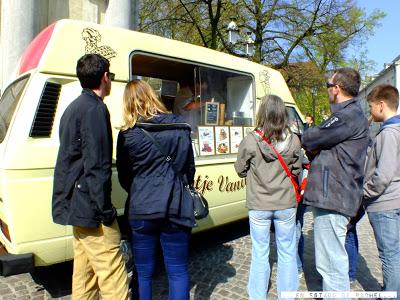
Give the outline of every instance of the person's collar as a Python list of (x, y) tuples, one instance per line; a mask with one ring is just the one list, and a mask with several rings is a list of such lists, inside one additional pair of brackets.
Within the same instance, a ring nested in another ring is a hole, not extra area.
[(103, 99), (92, 90), (88, 88), (83, 88), (82, 93), (85, 93), (90, 95), (96, 98), (101, 101), (103, 101)]
[(332, 113), (334, 113), (343, 109), (350, 104), (357, 101), (357, 98), (349, 98), (351, 99), (338, 103), (334, 103), (330, 104), (330, 108)]
[(392, 117), (383, 122), (381, 127), (388, 126), (386, 125), (400, 124), (400, 115), (396, 115)]

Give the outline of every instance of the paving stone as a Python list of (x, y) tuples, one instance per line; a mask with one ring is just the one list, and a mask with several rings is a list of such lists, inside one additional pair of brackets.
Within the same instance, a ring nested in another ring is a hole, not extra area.
[[(248, 231), (248, 222), (244, 221), (229, 226), (193, 236), (190, 254), (189, 270), (191, 278), (191, 283), (190, 299), (200, 300), (204, 299), (227, 300), (247, 299), (247, 282), (250, 268), (251, 256), (251, 241)], [(71, 264), (60, 264), (61, 270), (54, 271), (53, 267), (43, 269), (41, 274), (24, 274), (7, 277), (0, 277), (0, 300), (15, 299), (21, 300), (28, 299), (36, 300), (45, 299), (71, 300), (71, 280), (64, 280), (71, 277)], [(357, 226), (359, 241), (360, 257), (358, 263), (357, 283), (355, 290), (375, 291), (380, 289), (382, 282), (381, 264), (378, 254), (372, 229), (366, 215)], [(299, 291), (321, 291), (322, 280), (315, 268), (312, 223), (312, 212), (306, 212), (304, 227), (305, 246), (304, 259), (305, 263), (304, 276), (299, 282)], [(154, 299), (166, 300), (168, 296), (168, 282), (164, 267), (159, 267), (154, 280), (153, 291)], [(277, 262), (275, 238), (272, 234), (270, 255), (271, 269), (271, 285), (268, 291), (269, 299), (277, 299), (276, 282), (276, 274)], [(228, 238), (231, 233), (235, 233), (234, 237)], [(235, 234), (239, 232), (243, 234)]]
[(2, 296), (6, 295), (11, 294), (13, 293), (12, 289), (7, 286), (7, 287), (0, 289), (0, 295), (4, 295)]
[(27, 289), (26, 285), (22, 285), (20, 284), (14, 287), (15, 292), (16, 291), (27, 290)]

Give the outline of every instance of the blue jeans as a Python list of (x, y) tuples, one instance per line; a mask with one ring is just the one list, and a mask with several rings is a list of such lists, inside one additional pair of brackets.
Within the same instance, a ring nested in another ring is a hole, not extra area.
[(301, 273), (303, 270), (303, 264), (304, 244), (304, 239), (302, 230), (304, 222), (304, 214), (307, 208), (307, 205), (300, 203), (297, 209), (296, 220), (296, 236), (297, 256), (297, 263), (298, 273)]
[(356, 226), (360, 219), (364, 216), (365, 212), (363, 207), (360, 207), (356, 217), (352, 218), (347, 228), (347, 233), (345, 242), (345, 246), (349, 261), (349, 281), (355, 281), (357, 276), (357, 263), (359, 251), (359, 246)]
[(351, 282), (356, 280), (357, 270), (357, 264), (359, 248), (357, 232), (356, 228), (356, 224), (350, 226), (349, 230), (347, 232), (345, 243), (346, 253), (347, 251), (349, 262), (349, 279)]
[(382, 262), (383, 284), (384, 284), (383, 291), (397, 291), (397, 299), (400, 299), (400, 209), (377, 212), (368, 212), (368, 216), (373, 229), (377, 245), (379, 256)]
[(156, 260), (156, 252), (159, 241), (161, 243), (166, 271), (168, 276), (169, 286), (169, 300), (185, 300), (189, 299), (189, 283), (188, 264), (189, 240), (191, 233), (191, 228), (180, 226), (164, 220), (129, 220), (132, 231), (132, 248), (134, 261), (138, 276), (139, 294), (141, 300), (152, 300), (152, 278), (155, 270)]
[(339, 213), (332, 211), (313, 207), (314, 223), (314, 236), (315, 252), (316, 266), (317, 270), (323, 279), (323, 291), (349, 291), (350, 287), (348, 271), (349, 262), (348, 261), (348, 256), (345, 247), (345, 240), (349, 218)]
[(269, 256), (270, 248), (270, 229), (272, 220), (274, 223), (278, 257), (277, 270), (277, 285), (278, 299), (281, 299), (279, 294), (283, 291), (296, 291), (298, 287), (298, 276), (296, 258), (297, 249), (296, 246), (296, 229), (295, 224), (296, 208), (273, 211), (249, 210), (250, 233), (252, 242), (252, 254), (248, 288), (249, 300), (265, 300), (267, 295), (268, 285), (270, 274)]

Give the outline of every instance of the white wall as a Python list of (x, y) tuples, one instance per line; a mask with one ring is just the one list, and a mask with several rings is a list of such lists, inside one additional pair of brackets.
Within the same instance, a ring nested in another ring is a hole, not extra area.
[[(368, 85), (360, 91), (359, 96), (360, 101), (361, 99), (361, 104), (365, 113), (368, 118), (369, 116), (368, 109), (368, 105), (366, 100), (367, 96), (372, 90), (375, 86), (382, 84), (389, 84), (394, 86), (400, 90), (400, 60), (398, 56), (390, 66), (380, 72), (376, 78)], [(371, 137), (374, 137), (378, 131), (381, 123), (375, 123), (373, 122), (370, 128)], [(399, 105), (398, 113), (400, 113), (400, 107)]]

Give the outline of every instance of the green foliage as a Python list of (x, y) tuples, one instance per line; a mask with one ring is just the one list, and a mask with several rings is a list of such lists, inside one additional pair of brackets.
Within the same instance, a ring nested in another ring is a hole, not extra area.
[[(316, 121), (320, 121), (323, 114), (329, 110), (325, 86), (325, 75), (328, 71), (341, 66), (353, 66), (363, 75), (373, 68), (373, 62), (369, 61), (363, 47), (385, 14), (377, 9), (368, 15), (354, 0), (170, 0), (166, 1), (152, 0), (142, 0), (140, 30), (230, 53), (235, 51), (227, 42), (226, 28), (232, 16), (236, 17), (241, 31), (250, 31), (255, 42), (256, 53), (252, 60), (282, 71), (297, 103), (304, 114), (311, 113), (313, 109), (312, 98), (310, 92), (312, 88), (316, 91), (314, 98)], [(360, 49), (356, 57), (347, 57), (350, 48)], [(313, 71), (311, 76), (307, 73), (310, 69), (311, 63)]]

